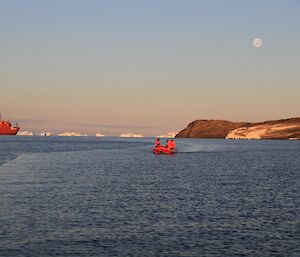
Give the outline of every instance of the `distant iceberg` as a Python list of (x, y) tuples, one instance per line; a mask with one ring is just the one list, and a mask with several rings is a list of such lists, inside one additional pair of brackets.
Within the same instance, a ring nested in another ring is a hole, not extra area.
[(85, 134), (81, 134), (77, 132), (63, 132), (65, 133), (61, 133), (57, 135), (60, 136), (73, 137), (78, 136), (76, 137), (84, 136), (88, 136)]
[(32, 136), (35, 134), (33, 132), (29, 131), (21, 131), (23, 132), (18, 132), (17, 135), (20, 136)]
[(141, 134), (127, 133), (123, 133), (119, 136), (125, 138), (142, 138), (145, 136)]
[(177, 133), (172, 131), (173, 132), (169, 132), (166, 134), (160, 135), (155, 137), (162, 138), (175, 138), (175, 137)]
[(52, 134), (52, 132), (44, 132), (44, 131), (38, 135), (43, 136), (51, 136)]
[(105, 137), (105, 135), (100, 133), (98, 133), (97, 132), (96, 137)]

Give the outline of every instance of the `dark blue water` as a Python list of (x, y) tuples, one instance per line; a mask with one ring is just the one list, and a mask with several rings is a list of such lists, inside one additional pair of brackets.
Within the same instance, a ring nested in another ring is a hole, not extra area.
[(0, 137), (0, 256), (201, 256), (300, 256), (300, 141), (238, 141), (216, 140), (177, 140), (179, 154), (172, 156), (151, 154), (153, 139), (117, 139), (34, 137)]

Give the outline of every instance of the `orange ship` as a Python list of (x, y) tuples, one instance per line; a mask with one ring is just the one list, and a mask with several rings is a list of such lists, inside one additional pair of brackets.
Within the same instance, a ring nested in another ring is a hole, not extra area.
[(8, 121), (2, 121), (1, 118), (1, 114), (0, 117), (0, 135), (16, 135), (18, 132), (20, 128), (16, 125), (17, 126), (12, 126), (12, 124)]

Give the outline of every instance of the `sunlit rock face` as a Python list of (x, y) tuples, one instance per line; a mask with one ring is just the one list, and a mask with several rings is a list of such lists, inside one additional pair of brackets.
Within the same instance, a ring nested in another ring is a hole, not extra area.
[(219, 120), (197, 120), (189, 124), (186, 128), (179, 132), (176, 136), (178, 138), (182, 137), (189, 138), (215, 138), (238, 139), (300, 139), (300, 118), (293, 118), (289, 119), (269, 121), (258, 123), (238, 122), (234, 122)]
[(248, 126), (241, 127), (230, 131), (226, 137), (228, 139), (300, 139), (300, 118), (294, 118), (292, 119), (281, 120), (275, 121), (269, 121)]

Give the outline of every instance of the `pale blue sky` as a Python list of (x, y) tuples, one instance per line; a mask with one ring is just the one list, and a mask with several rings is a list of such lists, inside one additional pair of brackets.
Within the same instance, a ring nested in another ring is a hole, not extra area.
[[(123, 132), (132, 132), (152, 135), (179, 130), (195, 119), (226, 119), (236, 121), (256, 121), (299, 116), (300, 98), (300, 1), (293, 0), (281, 1), (272, 0), (248, 1), (213, 1), (177, 1), (173, 0), (165, 1), (73, 1), (15, 1), (0, 1), (0, 110), (7, 118), (21, 122), (22, 130), (78, 131), (90, 134), (101, 132), (108, 134), (119, 134)], [(256, 36), (263, 39), (263, 48), (254, 48), (251, 42)]]

